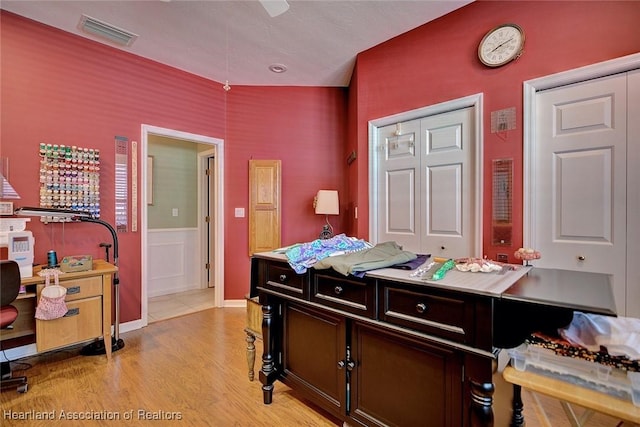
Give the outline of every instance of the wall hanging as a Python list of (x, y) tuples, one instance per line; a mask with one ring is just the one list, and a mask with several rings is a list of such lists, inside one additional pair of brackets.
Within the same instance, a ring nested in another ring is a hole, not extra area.
[[(100, 154), (98, 149), (54, 144), (41, 143), (39, 152), (40, 160), (40, 208), (57, 208), (90, 213), (95, 218), (99, 218), (100, 214), (99, 176), (100, 168)], [(42, 222), (64, 222), (65, 218), (44, 217)]]

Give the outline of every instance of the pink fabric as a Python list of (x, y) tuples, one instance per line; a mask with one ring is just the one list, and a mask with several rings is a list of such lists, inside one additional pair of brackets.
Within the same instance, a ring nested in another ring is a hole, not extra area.
[[(45, 277), (45, 288), (42, 290), (35, 314), (35, 318), (41, 320), (52, 320), (63, 317), (68, 311), (65, 301), (66, 295), (66, 288), (59, 286), (59, 274), (63, 272), (56, 269), (48, 269), (42, 270), (39, 274)], [(50, 286), (50, 277), (53, 276), (55, 280), (55, 284)]]

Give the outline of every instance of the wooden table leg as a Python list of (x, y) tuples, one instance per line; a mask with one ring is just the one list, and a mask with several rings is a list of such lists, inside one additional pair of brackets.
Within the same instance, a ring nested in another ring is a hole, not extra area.
[(523, 403), (521, 393), (522, 393), (521, 386), (514, 384), (513, 387), (512, 413), (511, 427), (524, 427)]
[(249, 381), (253, 381), (254, 379), (255, 355), (256, 354), (255, 343), (256, 338), (255, 334), (248, 329), (244, 329), (247, 335), (246, 339), (247, 345), (247, 355), (248, 371), (248, 375)]

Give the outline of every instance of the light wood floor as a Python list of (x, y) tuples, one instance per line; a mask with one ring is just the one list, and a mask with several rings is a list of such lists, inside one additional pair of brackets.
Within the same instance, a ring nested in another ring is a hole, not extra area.
[(214, 293), (216, 288), (208, 288), (191, 290), (178, 293), (158, 296), (149, 298), (148, 303), (148, 323), (150, 323), (200, 311), (214, 307), (215, 299)]
[[(121, 334), (126, 346), (114, 354), (111, 363), (103, 356), (79, 356), (77, 347), (20, 360), (33, 366), (25, 372), (29, 379), (29, 391), (23, 395), (9, 389), (1, 393), (0, 425), (30, 427), (58, 425), (71, 426), (221, 426), (302, 426), (327, 427), (340, 425), (339, 421), (328, 418), (319, 410), (313, 408), (296, 393), (281, 383), (276, 382), (272, 405), (263, 405), (259, 381), (250, 382), (247, 377), (245, 329), (245, 308), (216, 308), (153, 323), (142, 329)], [(552, 409), (551, 425), (555, 427), (569, 426), (558, 404), (554, 410), (554, 401), (544, 399), (545, 405)], [(120, 421), (61, 419), (62, 411), (69, 416), (118, 416)], [(598, 414), (589, 425), (595, 427), (614, 427), (618, 422)], [(524, 409), (528, 427), (541, 426), (531, 410)], [(49, 415), (53, 411), (56, 422), (34, 418)], [(12, 416), (30, 416), (29, 420), (11, 420)], [(259, 340), (256, 344), (258, 357), (263, 349)], [(525, 408), (529, 408), (529, 397), (525, 394)], [(131, 414), (133, 420), (123, 420)]]

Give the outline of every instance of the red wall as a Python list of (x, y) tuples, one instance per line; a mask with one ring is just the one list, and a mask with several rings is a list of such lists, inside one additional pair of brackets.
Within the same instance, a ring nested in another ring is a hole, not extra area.
[[(512, 252), (522, 245), (523, 125), (522, 119), (523, 81), (639, 52), (640, 48), (640, 2), (630, 1), (615, 2), (611, 1), (552, 2), (530, 1), (482, 1), (474, 3), (360, 54), (357, 60), (357, 69), (350, 88), (350, 102), (357, 105), (349, 110), (349, 133), (357, 136), (348, 151), (358, 148), (357, 168), (347, 170), (352, 198), (349, 203), (358, 206), (359, 219), (349, 233), (366, 238), (369, 229), (368, 216), (367, 124), (370, 120), (478, 93), (484, 93), (484, 160), (483, 253), (495, 260), (497, 252)], [(514, 158), (514, 243), (508, 250), (490, 245), (491, 205), (491, 161), (500, 158)], [(521, 25), (526, 37), (523, 55), (516, 61), (496, 69), (485, 68), (477, 58), (478, 44), (487, 31), (500, 24), (510, 22)], [(490, 112), (516, 106), (517, 129), (509, 132), (506, 141), (490, 132)]]
[[(339, 88), (290, 88), (234, 87), (226, 94), (221, 84), (191, 75), (2, 11), (0, 15), (2, 47), (0, 154), (10, 161), (10, 181), (22, 198), (14, 206), (39, 206), (39, 142), (101, 149), (101, 219), (114, 224), (114, 136), (124, 136), (139, 142), (143, 124), (225, 139), (225, 299), (241, 299), (249, 289), (248, 218), (234, 218), (234, 207), (248, 207), (248, 159), (282, 159), (283, 225), (283, 245), (315, 239), (325, 219), (313, 214), (312, 199), (319, 188), (343, 189), (342, 151), (346, 119), (346, 91)], [(35, 233), (36, 263), (45, 263), (47, 250), (55, 249), (59, 255), (88, 254), (102, 258), (105, 253), (98, 243), (112, 241), (107, 229), (93, 224), (42, 224), (35, 217), (28, 228)], [(139, 232), (119, 233), (121, 318), (124, 323), (141, 317), (141, 237)], [(333, 222), (338, 232), (343, 228), (339, 218)]]
[[(225, 299), (241, 299), (249, 287), (248, 229), (247, 218), (234, 218), (234, 207), (248, 207), (248, 159), (281, 159), (283, 168), (282, 245), (313, 240), (324, 221), (312, 213), (312, 197), (319, 188), (337, 188), (341, 193), (341, 215), (332, 221), (337, 231), (363, 238), (368, 238), (368, 215), (367, 124), (369, 120), (481, 92), (485, 95), (484, 169), (488, 171), (493, 158), (514, 157), (516, 188), (522, 188), (522, 81), (640, 51), (640, 2), (553, 2), (479, 1), (360, 54), (349, 90), (334, 88), (248, 87), (235, 86), (226, 94), (221, 85), (1, 11), (2, 60), (0, 154), (10, 159), (11, 182), (22, 197), (15, 206), (38, 205), (38, 144), (44, 142), (100, 148), (103, 219), (113, 224), (113, 180), (114, 136), (119, 135), (139, 141), (141, 123), (225, 139)], [(36, 237), (36, 262), (45, 263), (47, 250), (55, 248), (59, 254), (88, 253), (101, 258), (104, 253), (97, 244), (111, 239), (107, 231), (90, 224), (41, 225), (35, 218), (29, 227)], [(476, 58), (477, 45), (486, 31), (503, 22), (515, 22), (524, 28), (526, 39), (524, 55), (515, 62), (497, 69), (484, 68)], [(120, 233), (121, 320), (125, 322), (141, 317), (140, 233)], [(518, 130), (510, 132), (505, 142), (490, 132), (490, 111), (516, 106)], [(514, 250), (522, 243), (522, 191), (515, 196), (516, 213)], [(485, 176), (484, 235), (489, 236), (491, 195), (489, 181)], [(348, 167), (345, 158), (355, 149), (358, 159)], [(493, 258), (497, 249), (484, 243), (484, 253)], [(353, 209), (358, 206), (358, 219), (354, 220)]]

